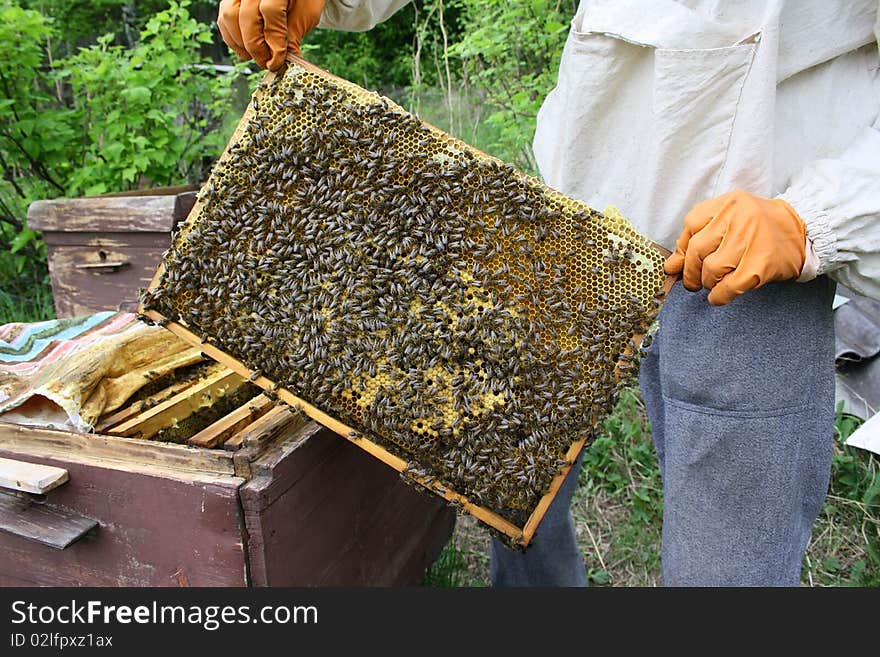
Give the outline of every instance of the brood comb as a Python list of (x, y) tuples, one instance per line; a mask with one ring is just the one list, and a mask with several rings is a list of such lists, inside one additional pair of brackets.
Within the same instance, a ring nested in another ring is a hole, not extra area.
[(282, 75), (266, 77), (141, 301), (141, 312), (183, 337), (400, 471), (404, 478), (478, 517), (516, 546), (527, 546), (567, 471), (602, 418), (613, 408), (620, 386), (638, 367), (637, 344), (659, 307), (665, 281), (662, 255), (616, 212), (600, 213), (425, 123), (388, 100), (297, 59)]

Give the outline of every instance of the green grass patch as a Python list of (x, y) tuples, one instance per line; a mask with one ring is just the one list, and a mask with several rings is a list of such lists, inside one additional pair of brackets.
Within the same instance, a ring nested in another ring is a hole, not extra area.
[(36, 322), (55, 318), (50, 280), (45, 261), (35, 258), (30, 259), (20, 271), (7, 252), (0, 260), (0, 325), (15, 322)]
[(464, 586), (467, 578), (466, 559), (464, 553), (451, 543), (446, 545), (435, 562), (429, 567), (424, 576), (420, 586), (429, 587), (441, 587), (448, 588)]
[(804, 561), (803, 582), (808, 585), (851, 586), (880, 586), (880, 461), (877, 456), (867, 451), (846, 446), (845, 441), (861, 423), (859, 419), (843, 413), (842, 404), (838, 407), (835, 423), (835, 440), (832, 461), (832, 473), (828, 494), (819, 517), (816, 521)]

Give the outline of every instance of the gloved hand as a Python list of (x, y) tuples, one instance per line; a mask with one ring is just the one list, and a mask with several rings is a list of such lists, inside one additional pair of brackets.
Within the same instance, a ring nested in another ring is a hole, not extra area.
[(684, 229), (677, 241), (676, 251), (665, 262), (665, 273), (672, 275), (682, 273), (683, 284), (688, 290), (711, 289), (708, 300), (713, 305), (727, 304), (737, 296), (772, 281), (795, 279), (800, 276), (805, 260), (806, 226), (790, 205), (781, 199), (766, 199), (737, 190), (700, 203), (694, 206), (684, 219)]
[(274, 71), (281, 67), (289, 51), (299, 55), (302, 38), (319, 22), (326, 0), (221, 0), (217, 23), (225, 43), (243, 59), (247, 60), (253, 58), (259, 66)]

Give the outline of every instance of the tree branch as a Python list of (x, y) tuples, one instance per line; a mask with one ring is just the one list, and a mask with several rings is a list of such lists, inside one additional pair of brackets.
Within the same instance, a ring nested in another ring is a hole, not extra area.
[(18, 150), (22, 153), (34, 171), (36, 173), (47, 182), (58, 189), (62, 194), (66, 192), (65, 188), (56, 181), (54, 179), (42, 163), (34, 159), (27, 151), (20, 142), (11, 135), (5, 131), (0, 133), (0, 137), (4, 137), (14, 144)]
[(20, 196), (24, 199), (28, 198), (25, 193), (18, 184), (15, 179), (13, 171), (6, 161), (2, 152), (0, 152), (0, 166), (2, 166), (4, 178), (10, 183), (18, 194)]

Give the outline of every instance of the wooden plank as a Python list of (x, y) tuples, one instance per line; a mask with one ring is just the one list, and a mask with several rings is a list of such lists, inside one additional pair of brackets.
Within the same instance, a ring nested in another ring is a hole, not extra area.
[[(254, 478), (269, 478), (253, 488), (260, 491), (260, 505), (267, 506), (272, 503), (311, 469), (320, 465), (324, 460), (332, 458), (348, 443), (338, 440), (335, 434), (313, 421), (309, 421), (287, 433), (284, 439), (276, 442), (251, 463)], [(315, 435), (322, 432), (329, 432), (333, 440), (320, 439), (312, 440)], [(287, 461), (288, 455), (299, 450), (300, 457), (307, 453), (308, 457)], [(279, 466), (284, 463), (284, 476), (277, 476)]]
[(176, 422), (187, 417), (199, 409), (212, 404), (218, 397), (234, 393), (246, 380), (233, 371), (222, 370), (153, 407), (112, 428), (107, 432), (113, 435), (132, 437), (136, 436), (142, 439), (149, 439), (161, 430), (171, 426)]
[(135, 402), (124, 408), (109, 415), (104, 416), (95, 427), (94, 431), (97, 433), (106, 433), (109, 429), (134, 416), (149, 409), (170, 398), (176, 394), (193, 386), (198, 382), (194, 380), (182, 381), (171, 385), (161, 391), (142, 400)]
[(29, 460), (51, 458), (80, 463), (101, 463), (108, 467), (130, 471), (150, 472), (161, 471), (172, 477), (176, 472), (189, 478), (195, 475), (204, 480), (212, 480), (218, 476), (235, 474), (231, 454), (222, 450), (203, 450), (180, 445), (98, 434), (78, 434), (70, 432), (30, 427), (8, 423), (0, 422), (0, 450), (7, 452), (10, 458)]
[(44, 231), (83, 232), (105, 231), (114, 232), (170, 232), (174, 225), (175, 195), (146, 195), (145, 196), (95, 197), (34, 201), (28, 208), (28, 224), (31, 229)]
[(260, 418), (274, 406), (275, 402), (261, 394), (191, 437), (188, 442), (189, 446), (205, 448), (215, 448), (233, 435), (241, 431), (253, 422)]
[(585, 445), (587, 438), (585, 437), (572, 444), (566, 455), (567, 465), (554, 477), (548, 490), (539, 501), (523, 528), (522, 535), (520, 542), (523, 546), (527, 546), (534, 536), (540, 522), (543, 518), (574, 463)]
[(233, 451), (245, 447), (259, 448), (278, 438), (281, 434), (296, 430), (305, 425), (306, 421), (303, 415), (293, 412), (293, 409), (284, 403), (273, 408), (256, 420), (228, 439), (224, 444), (224, 449)]
[(186, 220), (195, 203), (197, 195), (197, 191), (186, 191), (176, 195), (175, 200), (175, 204), (173, 214), (175, 225)]
[(171, 246), (171, 233), (131, 233), (107, 232), (99, 231), (96, 227), (96, 232), (89, 233), (83, 232), (68, 233), (52, 231), (44, 233), (44, 240), (49, 247), (73, 246), (97, 250), (124, 250), (130, 248), (151, 248), (165, 250)]
[(37, 494), (43, 494), (59, 486), (68, 481), (68, 474), (66, 470), (49, 466), (39, 465), (12, 459), (0, 458), (0, 487), (8, 489)]
[[(69, 469), (71, 482), (50, 494), (53, 505), (97, 520), (101, 527), (61, 551), (0, 531), (0, 586), (23, 581), (30, 586), (179, 586), (185, 583), (195, 586), (242, 586), (247, 584), (246, 541), (242, 535), (243, 520), (237, 492), (244, 480), (230, 476), (207, 479), (200, 472), (183, 476), (167, 470), (148, 472), (112, 468), (100, 461), (78, 463), (60, 456), (56, 459), (38, 459), (43, 463)], [(0, 446), (0, 455), (7, 455)]]
[(0, 530), (21, 538), (43, 544), (56, 549), (65, 549), (98, 525), (97, 521), (87, 518), (66, 510), (59, 509), (47, 504), (36, 504), (31, 500), (15, 495), (0, 492)]
[(190, 192), (198, 191), (201, 185), (193, 184), (153, 187), (141, 189), (129, 190), (108, 193), (89, 198), (109, 198), (132, 197), (155, 196), (178, 196)]

